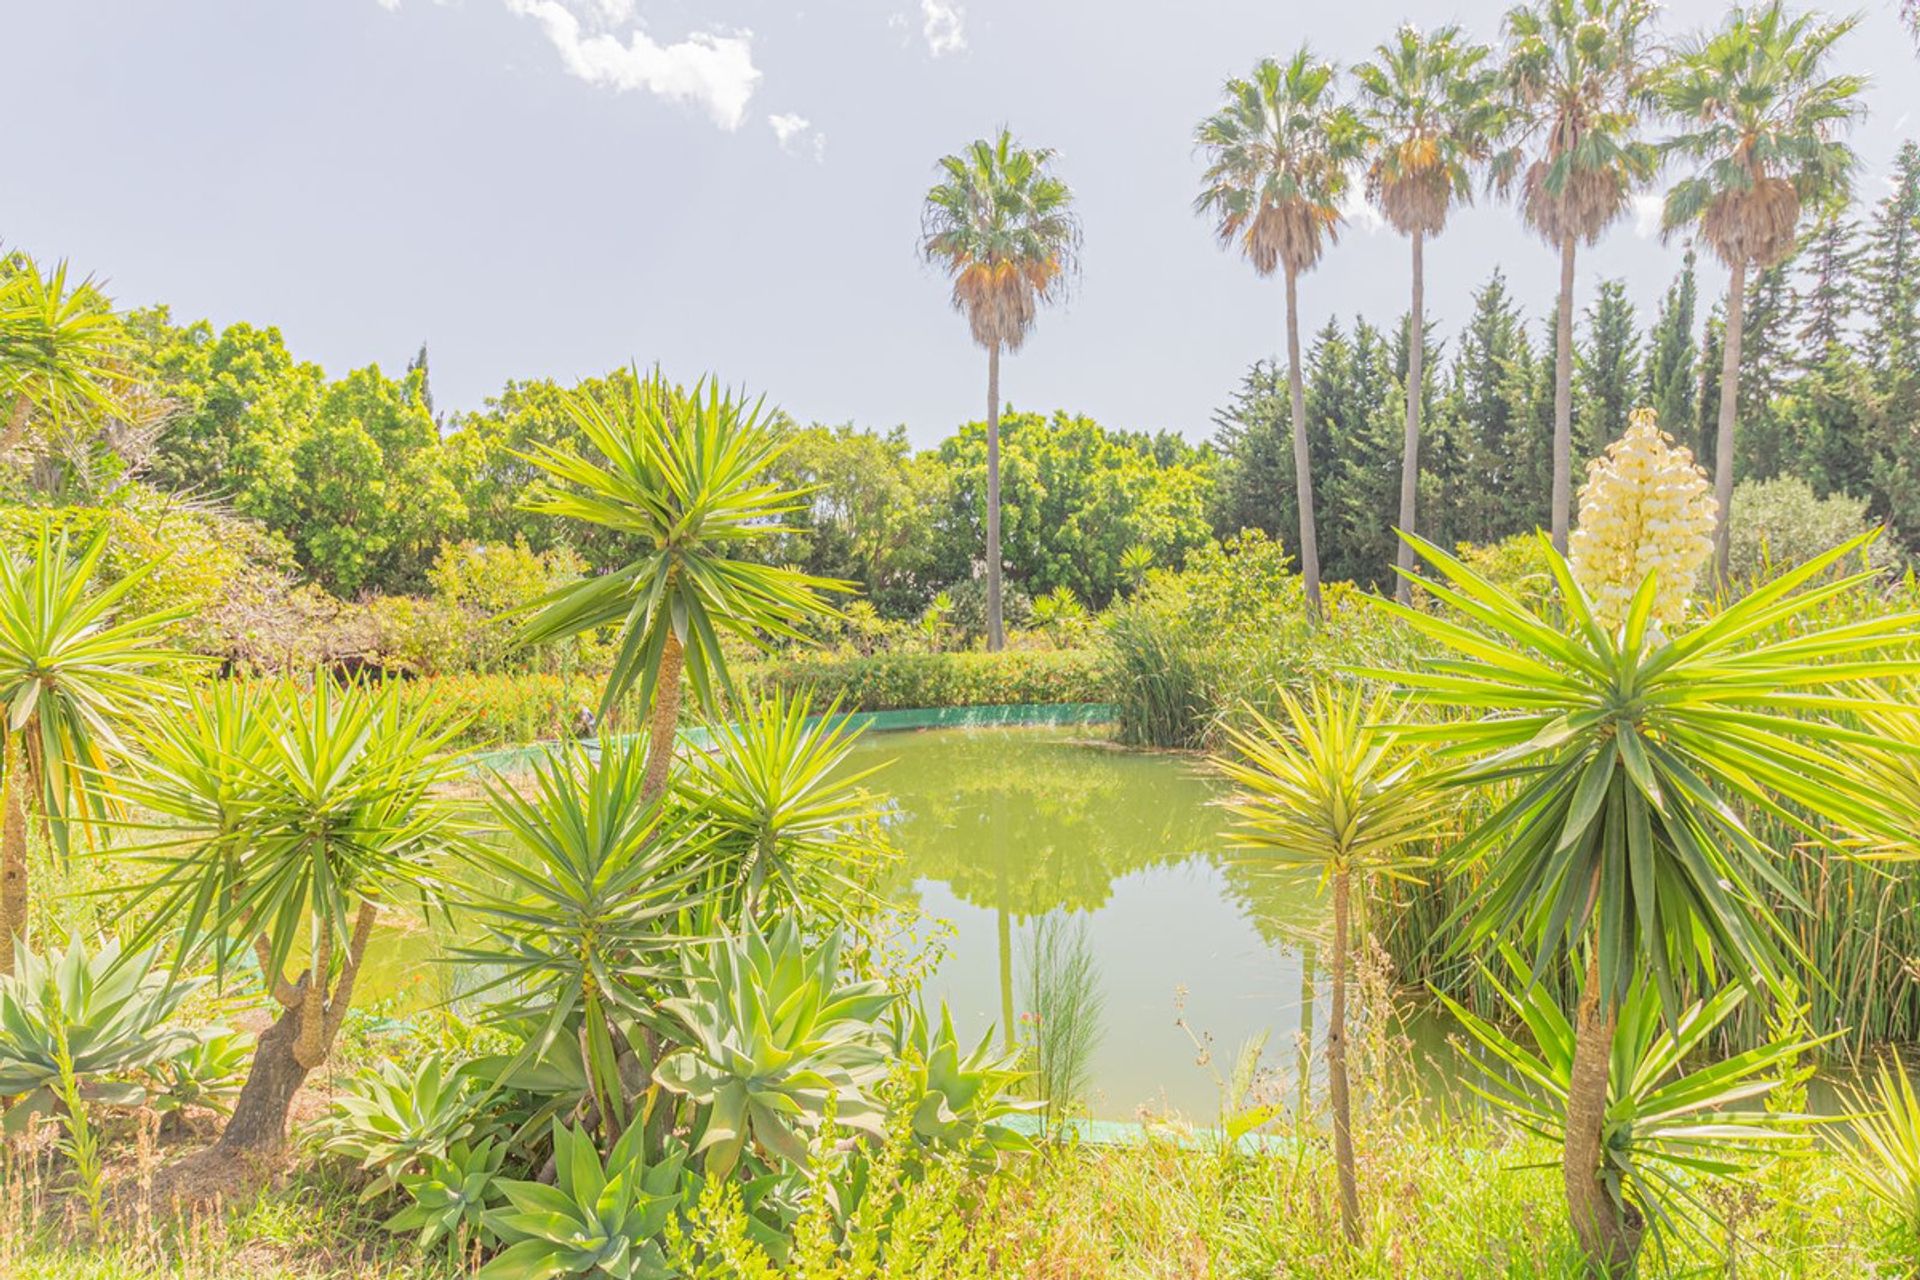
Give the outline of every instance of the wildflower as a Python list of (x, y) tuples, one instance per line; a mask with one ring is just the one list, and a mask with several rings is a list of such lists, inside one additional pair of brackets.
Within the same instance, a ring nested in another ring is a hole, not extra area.
[(1635, 592), (1649, 574), (1656, 578), (1652, 620), (1666, 625), (1680, 620), (1710, 550), (1716, 511), (1708, 480), (1686, 448), (1676, 446), (1659, 427), (1652, 409), (1635, 410), (1626, 433), (1588, 466), (1588, 477), (1580, 492), (1579, 525), (1571, 537), (1572, 573), (1589, 600), (1596, 619), (1610, 628), (1623, 624)]

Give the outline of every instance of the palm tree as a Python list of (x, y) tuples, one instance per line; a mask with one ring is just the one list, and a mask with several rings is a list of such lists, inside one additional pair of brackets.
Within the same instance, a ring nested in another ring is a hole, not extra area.
[(650, 718), (645, 797), (649, 804), (665, 793), (681, 708), (683, 674), (703, 708), (713, 710), (732, 686), (721, 639), (722, 632), (758, 648), (777, 638), (802, 638), (796, 626), (809, 617), (833, 614), (820, 592), (851, 590), (851, 585), (744, 558), (742, 553), (793, 531), (779, 521), (800, 505), (804, 496), (767, 478), (790, 442), (773, 415), (704, 381), (687, 393), (655, 375), (639, 381), (635, 393), (610, 406), (577, 394), (566, 397), (566, 410), (597, 458), (538, 442), (526, 457), (551, 477), (524, 505), (527, 509), (597, 524), (631, 540), (637, 557), (610, 573), (567, 584), (536, 602), (519, 638), (536, 645), (606, 627), (618, 628), (617, 649), (599, 710), (604, 723), (635, 686)]
[[(227, 682), (197, 694), (180, 715), (157, 718), (141, 736), (144, 767), (127, 785), (132, 799), (152, 816), (153, 842), (131, 854), (154, 868), (138, 895), (156, 909), (138, 936), (144, 946), (177, 929), (182, 966), (209, 948), (218, 967), (230, 964), (250, 945), (279, 1016), (258, 1041), (249, 1074), (217, 1146), (229, 1156), (273, 1152), (285, 1145), (289, 1105), (308, 1075), (326, 1061), (348, 1011), (381, 912), (407, 900), (431, 901), (435, 858), (457, 842), (452, 805), (439, 789), (458, 769), (449, 747), (461, 725), (438, 706), (410, 706), (399, 688), (336, 687), (322, 676), (309, 693), (291, 689), (269, 696)], [(304, 969), (290, 981), (286, 967), (296, 954), (305, 958)], [(213, 945), (229, 937), (239, 946)]]
[[(1360, 88), (1358, 108), (1372, 156), (1366, 174), (1366, 192), (1388, 223), (1412, 241), (1412, 286), (1402, 479), (1398, 528), (1414, 533), (1416, 523), (1425, 353), (1423, 249), (1426, 238), (1442, 232), (1454, 204), (1472, 202), (1472, 168), (1488, 160), (1504, 118), (1486, 45), (1465, 43), (1458, 26), (1445, 26), (1429, 34), (1404, 25), (1395, 41), (1377, 46), (1377, 61), (1360, 64), (1353, 72)], [(1400, 545), (1397, 597), (1404, 604), (1410, 597), (1413, 560), (1410, 544)]]
[(168, 686), (153, 674), (156, 665), (185, 657), (163, 647), (165, 627), (185, 611), (122, 617), (121, 608), (152, 566), (95, 589), (95, 578), (107, 548), (107, 530), (101, 528), (75, 556), (64, 531), (56, 538), (44, 521), (29, 556), (0, 555), (0, 702), (9, 712), (0, 741), (0, 769), (4, 769), (4, 826), (0, 828), (0, 972), (11, 972), (15, 940), (26, 932), (29, 908), (28, 829), (39, 824), (64, 852), (71, 821), (90, 822), (106, 816), (117, 785), (110, 763), (126, 757), (120, 731), (168, 696)]
[(1551, 527), (1554, 548), (1565, 555), (1571, 510), (1571, 458), (1573, 298), (1576, 248), (1582, 243), (1590, 245), (1627, 210), (1635, 188), (1652, 178), (1658, 153), (1638, 136), (1654, 70), (1645, 43), (1655, 9), (1652, 0), (1539, 0), (1532, 6), (1512, 9), (1505, 20), (1510, 46), (1502, 75), (1514, 126), (1511, 145), (1495, 156), (1491, 175), (1497, 190), (1517, 190), (1524, 221), (1561, 255), (1557, 314)]
[(1241, 860), (1260, 873), (1314, 881), (1332, 893), (1331, 1013), (1327, 1036), (1327, 1058), (1342, 1217), (1348, 1240), (1358, 1245), (1362, 1235), (1354, 1162), (1346, 1053), (1346, 989), (1352, 880), (1377, 875), (1404, 879), (1427, 858), (1408, 850), (1437, 835), (1451, 819), (1446, 806), (1435, 802), (1420, 752), (1407, 749), (1390, 727), (1405, 720), (1405, 708), (1388, 697), (1367, 697), (1355, 688), (1342, 695), (1317, 687), (1307, 707), (1284, 689), (1280, 694), (1290, 727), (1284, 730), (1253, 712), (1254, 730), (1228, 732), (1237, 755), (1214, 761), (1238, 789), (1226, 807), (1238, 817), (1232, 833), (1237, 845), (1252, 852)]
[(1803, 209), (1830, 207), (1848, 194), (1857, 155), (1835, 136), (1861, 114), (1864, 76), (1825, 74), (1829, 53), (1858, 20), (1825, 21), (1813, 14), (1789, 15), (1776, 0), (1762, 7), (1732, 10), (1721, 29), (1684, 47), (1659, 79), (1660, 106), (1685, 130), (1663, 143), (1663, 151), (1691, 165), (1692, 172), (1668, 191), (1663, 212), (1663, 229), (1693, 228), (1729, 269), (1716, 442), (1714, 562), (1719, 581), (1726, 582), (1745, 287), (1748, 269), (1765, 270), (1793, 252)]
[[(1436, 574), (1421, 584), (1453, 617), (1390, 603), (1381, 605), (1451, 656), (1390, 678), (1462, 710), (1446, 722), (1402, 731), (1460, 760), (1448, 784), (1489, 789), (1498, 802), (1454, 854), (1479, 870), (1459, 946), (1481, 947), (1518, 934), (1534, 943), (1526, 971), (1541, 974), (1561, 955), (1582, 973), (1565, 1094), (1562, 1173), (1572, 1225), (1589, 1259), (1608, 1275), (1630, 1273), (1647, 1217), (1621, 1190), (1605, 1140), (1613, 1064), (1619, 1016), (1640, 976), (1649, 972), (1669, 1022), (1679, 1019), (1690, 986), (1723, 975), (1778, 992), (1791, 938), (1767, 898), (1780, 887), (1779, 853), (1750, 828), (1747, 815), (1801, 813), (1867, 836), (1896, 834), (1895, 805), (1843, 760), (1882, 739), (1839, 720), (1863, 703), (1846, 689), (1905, 672), (1920, 613), (1886, 613), (1838, 626), (1824, 626), (1832, 604), (1869, 584), (1872, 571), (1833, 579), (1829, 571), (1858, 559), (1865, 537), (1809, 561), (1691, 628), (1655, 622), (1656, 576), (1641, 581), (1620, 627), (1603, 626), (1563, 556), (1542, 547), (1555, 588), (1550, 610), (1538, 609), (1436, 547), (1416, 539), (1416, 551)], [(1814, 839), (1827, 838), (1804, 817), (1792, 819)]]
[(69, 287), (64, 261), (45, 275), (32, 259), (22, 255), (0, 263), (0, 413), (4, 413), (4, 427), (0, 429), (0, 456), (17, 448), (35, 415), (55, 420), (86, 410), (111, 410), (114, 406), (113, 388), (125, 378), (118, 365), (124, 352), (124, 333), (110, 302), (90, 279)]
[(1307, 598), (1316, 615), (1320, 608), (1319, 564), (1298, 333), (1297, 277), (1317, 264), (1326, 246), (1336, 241), (1353, 164), (1361, 154), (1365, 137), (1352, 110), (1331, 101), (1337, 70), (1302, 46), (1286, 63), (1263, 59), (1246, 79), (1232, 78), (1224, 85), (1225, 104), (1197, 127), (1195, 138), (1208, 160), (1195, 211), (1212, 217), (1222, 246), (1238, 246), (1261, 277), (1284, 272), (1292, 437), (1300, 526), (1300, 563)]
[(921, 251), (926, 259), (943, 267), (952, 279), (952, 305), (967, 316), (975, 342), (988, 351), (987, 481), (986, 544), (988, 647), (996, 652), (1004, 645), (1000, 552), (999, 371), (1001, 351), (1018, 351), (1035, 320), (1039, 305), (1059, 297), (1075, 270), (1081, 234), (1070, 188), (1051, 172), (1053, 150), (1022, 148), (1003, 127), (993, 139), (975, 140), (964, 153), (943, 157), (938, 165), (945, 177), (926, 192), (923, 206)]

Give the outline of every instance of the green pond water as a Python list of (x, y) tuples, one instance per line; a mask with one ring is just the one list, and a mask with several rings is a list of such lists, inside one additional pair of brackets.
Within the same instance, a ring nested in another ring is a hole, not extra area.
[[(1311, 886), (1288, 887), (1235, 866), (1221, 838), (1220, 783), (1194, 758), (1117, 749), (1102, 740), (1102, 727), (1080, 726), (937, 729), (869, 734), (856, 749), (848, 769), (885, 765), (868, 785), (890, 797), (889, 824), (904, 857), (891, 893), (942, 924), (922, 930), (945, 952), (924, 988), (928, 1004), (945, 999), (962, 1031), (977, 1038), (1029, 1012), (1029, 955), (1037, 922), (1052, 914), (1084, 934), (1102, 1001), (1087, 1104), (1096, 1118), (1131, 1119), (1143, 1106), (1208, 1120), (1218, 1111), (1218, 1080), (1244, 1039), (1265, 1032), (1267, 1068), (1297, 1080), (1302, 1026), (1313, 1036), (1326, 1025), (1326, 984), (1314, 968), (1312, 938), (1325, 913)], [(454, 996), (455, 967), (437, 963), (444, 934), (408, 925), (384, 937), (367, 989), (398, 1014)], [(1448, 1052), (1433, 1024), (1416, 1019), (1410, 1025), (1423, 1075), (1441, 1076), (1432, 1060)]]

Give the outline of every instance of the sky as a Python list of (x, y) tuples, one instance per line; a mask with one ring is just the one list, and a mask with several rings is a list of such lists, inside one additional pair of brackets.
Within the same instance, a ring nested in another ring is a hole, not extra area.
[[(476, 409), (508, 379), (588, 376), (634, 360), (686, 381), (708, 372), (809, 420), (906, 427), (925, 445), (984, 413), (985, 358), (948, 304), (947, 282), (917, 256), (920, 203), (940, 157), (1005, 124), (1025, 143), (1053, 148), (1084, 223), (1081, 278), (1002, 369), (1003, 396), (1020, 408), (1084, 411), (1107, 425), (1203, 437), (1249, 364), (1281, 348), (1283, 289), (1219, 247), (1191, 206), (1201, 166), (1190, 139), (1228, 77), (1306, 42), (1345, 65), (1362, 59), (1410, 15), (1496, 40), (1502, 3), (1354, 0), (1328, 5), (1252, 0), (701, 0), (0, 0), (0, 29), (11, 52), (1, 86), (0, 243), (95, 274), (124, 306), (167, 302), (177, 318), (279, 325), (295, 353), (338, 375), (373, 362), (396, 372), (426, 342), (438, 407)], [(1523, 232), (1511, 207), (1482, 200), (1427, 251), (1429, 313), (1448, 340), (1495, 264), (1531, 313), (1546, 314), (1558, 276), (1553, 252)], [(1839, 66), (1870, 73), (1869, 118), (1854, 131), (1865, 198), (1879, 199), (1898, 142), (1920, 134), (1920, 63), (1890, 0), (1860, 0), (1861, 25), (1841, 47)], [(1359, 312), (1384, 324), (1407, 308), (1408, 245), (1359, 206), (1337, 248), (1300, 286), (1303, 332)], [(1579, 260), (1580, 306), (1603, 277), (1623, 277), (1644, 323), (1680, 264), (1681, 245), (1660, 243), (1654, 197)], [(1689, 0), (1667, 6), (1661, 25), (1676, 37), (1718, 21), (1724, 6)], [(1717, 295), (1724, 276), (1706, 268), (1702, 288)]]

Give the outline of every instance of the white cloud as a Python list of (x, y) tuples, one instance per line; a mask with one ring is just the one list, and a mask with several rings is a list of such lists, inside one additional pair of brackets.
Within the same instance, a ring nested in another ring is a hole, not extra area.
[(778, 113), (767, 116), (768, 121), (782, 150), (794, 155), (809, 155), (817, 161), (823, 160), (826, 142), (825, 135), (815, 130), (807, 118), (792, 113)]
[(967, 48), (964, 7), (949, 0), (921, 0), (922, 31), (930, 53), (936, 57), (963, 51)]
[(1632, 207), (1635, 234), (1642, 238), (1652, 238), (1660, 233), (1664, 211), (1664, 197), (1658, 193), (1645, 192), (1632, 196)]
[(1368, 235), (1376, 234), (1386, 226), (1384, 217), (1365, 197), (1363, 192), (1356, 186), (1350, 186), (1340, 205), (1339, 212), (1348, 225)]
[(400, 0), (374, 0), (380, 7), (389, 12), (397, 12), (400, 7)]
[[(661, 45), (640, 29), (630, 31), (624, 44), (618, 35), (606, 29), (586, 30), (579, 13), (580, 0), (570, 5), (562, 0), (505, 0), (510, 11), (538, 20), (568, 72), (581, 80), (622, 92), (639, 89), (665, 98), (699, 103), (723, 129), (735, 130), (745, 121), (747, 107), (762, 73), (752, 63), (750, 31), (732, 33), (694, 32), (675, 44)], [(632, 0), (587, 0), (587, 12), (596, 27), (617, 25), (632, 13)]]

